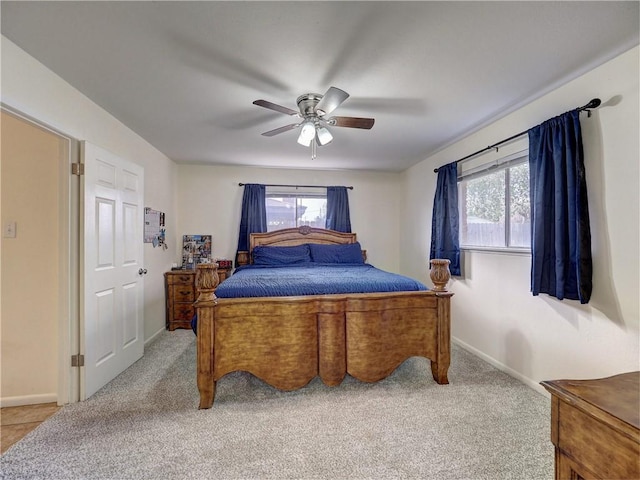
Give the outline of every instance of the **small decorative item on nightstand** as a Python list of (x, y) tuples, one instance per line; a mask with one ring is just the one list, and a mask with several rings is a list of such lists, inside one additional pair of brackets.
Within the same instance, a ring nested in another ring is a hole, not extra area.
[(217, 259), (218, 267), (219, 269), (223, 269), (232, 268), (232, 263), (234, 263), (230, 260), (222, 259)]

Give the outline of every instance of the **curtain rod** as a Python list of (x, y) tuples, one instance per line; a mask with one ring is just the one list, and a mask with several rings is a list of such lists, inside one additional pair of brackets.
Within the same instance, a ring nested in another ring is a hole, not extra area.
[[(285, 187), (306, 188), (328, 188), (327, 186), (311, 185), (297, 185), (275, 184), (264, 184), (265, 186), (272, 187)], [(344, 188), (346, 188), (352, 190), (353, 190), (354, 186), (348, 186)], [(242, 186), (246, 185), (244, 184), (246, 183), (240, 183), (237, 185)]]
[[(464, 157), (452, 163), (459, 163), (469, 159), (486, 151), (496, 149), (497, 151), (497, 147), (503, 144), (515, 139), (528, 133), (529, 130), (526, 130), (484, 148)], [(579, 111), (587, 111), (589, 118), (591, 114), (590, 109), (596, 108), (601, 105), (601, 100), (599, 98), (595, 98), (585, 105), (576, 109)], [(439, 168), (435, 168), (434, 173), (438, 172)]]

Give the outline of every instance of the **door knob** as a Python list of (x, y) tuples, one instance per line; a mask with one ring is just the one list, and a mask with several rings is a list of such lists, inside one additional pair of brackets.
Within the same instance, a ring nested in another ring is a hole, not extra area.
[(140, 276), (148, 274), (147, 273), (147, 269), (140, 268), (138, 272), (138, 273)]

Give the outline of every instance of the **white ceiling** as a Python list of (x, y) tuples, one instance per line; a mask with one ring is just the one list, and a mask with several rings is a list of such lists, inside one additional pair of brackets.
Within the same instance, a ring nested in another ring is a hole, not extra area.
[[(534, 2), (347, 2), (143, 1), (63, 2), (1, 1), (1, 33), (33, 56), (176, 162), (271, 167), (402, 171), (438, 150), (625, 51), (639, 43), (639, 2)], [(261, 98), (296, 110), (296, 98), (303, 93), (323, 93), (332, 85), (352, 94), (333, 114), (376, 118), (371, 130), (332, 127), (334, 142), (318, 149), (318, 159), (311, 161), (309, 149), (297, 144), (297, 129), (269, 138), (260, 133), (292, 123), (292, 118), (251, 104)]]

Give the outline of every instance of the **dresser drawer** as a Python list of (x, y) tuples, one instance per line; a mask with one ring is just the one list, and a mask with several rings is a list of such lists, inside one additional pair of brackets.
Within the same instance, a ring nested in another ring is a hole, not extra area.
[(195, 301), (195, 289), (193, 285), (172, 285), (171, 288), (172, 288), (173, 298), (175, 302), (191, 302)]

